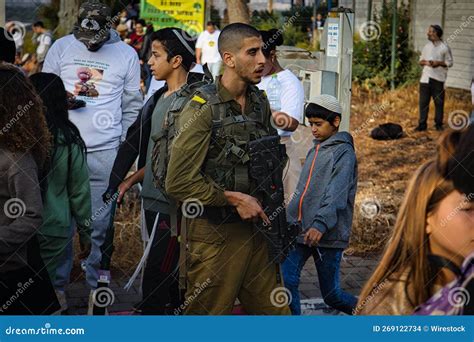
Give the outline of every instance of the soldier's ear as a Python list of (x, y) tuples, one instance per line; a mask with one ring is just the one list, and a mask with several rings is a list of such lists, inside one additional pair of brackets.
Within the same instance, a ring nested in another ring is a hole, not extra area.
[(233, 54), (229, 52), (224, 52), (222, 58), (225, 65), (231, 68), (234, 68), (235, 66), (235, 59)]

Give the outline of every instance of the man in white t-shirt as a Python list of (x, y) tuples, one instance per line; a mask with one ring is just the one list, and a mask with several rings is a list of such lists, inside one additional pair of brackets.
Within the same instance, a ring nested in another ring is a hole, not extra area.
[(415, 130), (418, 131), (425, 131), (427, 128), (427, 124), (430, 101), (432, 97), (435, 107), (435, 129), (439, 131), (443, 131), (444, 102), (445, 96), (445, 92), (444, 88), (447, 77), (448, 69), (453, 66), (453, 59), (451, 51), (448, 45), (442, 41), (443, 29), (438, 25), (431, 25), (428, 30), (427, 37), (429, 41), (424, 47), (421, 54), (419, 63), (423, 68), (422, 75), (420, 80), (419, 95), (419, 123)]
[(41, 71), (41, 66), (45, 58), (48, 51), (52, 44), (53, 39), (52, 35), (50, 31), (45, 29), (44, 25), (42, 21), (39, 21), (33, 24), (33, 30), (34, 34), (32, 40), (37, 46), (36, 51), (37, 61), (39, 64), (39, 71)]
[(196, 44), (196, 59), (197, 63), (202, 65), (207, 63), (209, 69), (215, 80), (218, 75), (219, 77), (222, 61), (222, 60), (218, 50), (218, 39), (220, 34), (220, 30), (216, 29), (216, 26), (213, 22), (209, 21), (206, 26), (206, 30), (201, 33), (198, 38)]
[[(81, 4), (78, 21), (72, 34), (57, 40), (50, 49), (45, 60), (43, 71), (54, 73), (60, 76), (64, 83), (67, 91), (74, 94), (78, 99), (85, 101), (86, 106), (69, 112), (70, 120), (77, 126), (86, 145), (91, 189), (92, 209), (91, 225), (93, 230), (91, 252), (85, 264), (87, 281), (92, 290), (97, 286), (98, 272), (102, 255), (100, 250), (109, 221), (111, 205), (103, 202), (102, 195), (107, 188), (108, 180), (119, 145), (124, 139), (129, 126), (135, 121), (142, 104), (142, 97), (140, 91), (140, 68), (137, 53), (129, 46), (120, 40), (118, 33), (110, 28), (111, 9), (98, 1), (92, 1)], [(69, 278), (64, 274), (60, 274), (60, 279)]]
[(271, 108), (274, 125), (278, 128), (278, 132), (281, 138), (281, 142), (285, 144), (289, 161), (284, 172), (284, 180), (285, 198), (288, 202), (296, 188), (302, 168), (301, 161), (297, 153), (296, 147), (291, 138), (293, 133), (303, 121), (304, 103), (304, 89), (299, 79), (289, 70), (282, 68), (277, 60), (276, 51), (276, 47), (283, 44), (283, 38), (278, 30), (261, 31), (262, 37), (264, 44), (262, 51), (266, 59), (262, 80), (257, 86), (260, 89), (265, 90), (269, 97), (269, 84), (274, 75), (280, 84), (279, 108)]

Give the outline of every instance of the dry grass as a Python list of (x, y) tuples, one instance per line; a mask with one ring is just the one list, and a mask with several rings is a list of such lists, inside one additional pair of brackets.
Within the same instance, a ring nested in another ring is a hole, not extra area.
[[(359, 164), (359, 186), (354, 217), (353, 233), (349, 253), (362, 254), (377, 252), (384, 246), (396, 218), (398, 208), (401, 202), (407, 182), (415, 170), (424, 162), (433, 157), (436, 150), (436, 143), (439, 133), (432, 128), (434, 108), (430, 108), (429, 131), (421, 133), (414, 133), (418, 118), (418, 91), (416, 86), (406, 88), (375, 95), (369, 93), (358, 87), (353, 87), (351, 130), (354, 137)], [(131, 275), (140, 258), (143, 250), (139, 225), (139, 209), (140, 203), (136, 194), (128, 195), (126, 205), (117, 212), (115, 246), (112, 265), (117, 277)], [(394, 122), (403, 126), (406, 135), (401, 139), (392, 141), (376, 141), (370, 138), (369, 133), (375, 127), (384, 122)], [(470, 95), (467, 91), (447, 90), (445, 107), (445, 122), (447, 122), (449, 114), (456, 110), (470, 111)], [(361, 214), (361, 203), (365, 203), (369, 199), (375, 199), (380, 203), (381, 211), (376, 217), (370, 219)]]

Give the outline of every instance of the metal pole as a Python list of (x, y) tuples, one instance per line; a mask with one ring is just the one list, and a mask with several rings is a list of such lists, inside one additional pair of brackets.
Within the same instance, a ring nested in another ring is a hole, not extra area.
[(370, 21), (371, 21), (372, 13), (372, 0), (368, 0), (368, 7), (367, 18), (367, 22)]
[(396, 51), (396, 47), (397, 29), (396, 31), (397, 23), (397, 0), (392, 0), (392, 16), (393, 14), (392, 21), (392, 34), (391, 55), (391, 90), (395, 89), (395, 69)]

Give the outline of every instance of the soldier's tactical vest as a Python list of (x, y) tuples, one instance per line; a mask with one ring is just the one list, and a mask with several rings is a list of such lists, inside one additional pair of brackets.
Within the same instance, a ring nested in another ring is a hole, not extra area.
[(179, 132), (179, 117), (183, 108), (198, 88), (208, 84), (212, 80), (203, 80), (185, 86), (178, 90), (176, 97), (171, 104), (168, 111), (164, 117), (161, 131), (157, 134), (153, 135), (152, 138), (155, 143), (152, 152), (152, 172), (154, 185), (164, 193), (165, 193), (165, 182), (172, 144), (173, 140)]
[(256, 187), (249, 178), (249, 155), (248, 142), (269, 135), (269, 128), (264, 119), (268, 114), (264, 112), (266, 98), (263, 92), (252, 86), (251, 100), (253, 104), (250, 114), (244, 115), (231, 107), (229, 103), (222, 103), (217, 94), (216, 84), (209, 84), (199, 89), (196, 95), (203, 98), (212, 108), (212, 134), (208, 153), (202, 169), (203, 174), (210, 178), (219, 186), (226, 190), (242, 192), (249, 194)]

